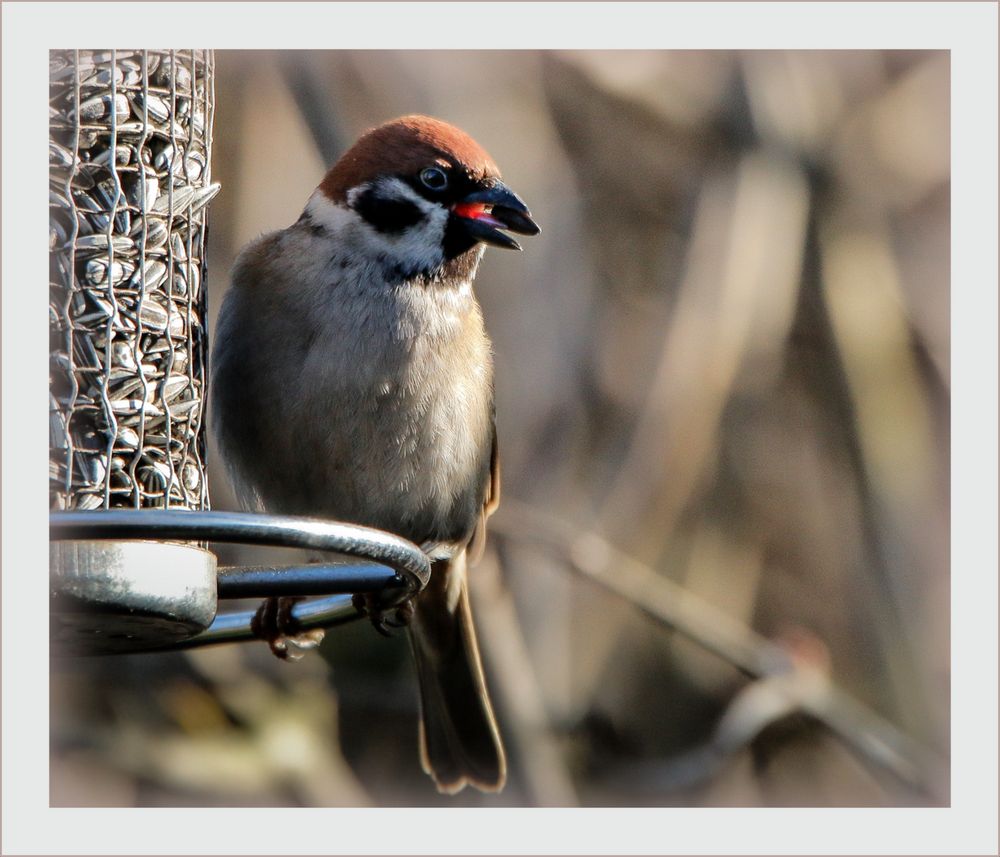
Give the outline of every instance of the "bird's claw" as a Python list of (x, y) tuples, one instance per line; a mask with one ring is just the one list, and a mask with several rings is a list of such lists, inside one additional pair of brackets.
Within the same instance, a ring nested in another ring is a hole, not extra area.
[(408, 601), (387, 609), (378, 604), (376, 594), (368, 593), (358, 593), (353, 596), (353, 605), (362, 616), (367, 616), (378, 633), (387, 637), (392, 636), (395, 631), (408, 626), (412, 618), (414, 610), (412, 602)]
[(300, 660), (306, 652), (319, 646), (324, 637), (324, 631), (320, 629), (304, 630), (298, 624), (291, 612), (292, 608), (302, 598), (288, 597), (266, 598), (258, 609), (251, 623), (251, 628), (254, 634), (267, 642), (273, 654), (282, 660), (295, 661)]

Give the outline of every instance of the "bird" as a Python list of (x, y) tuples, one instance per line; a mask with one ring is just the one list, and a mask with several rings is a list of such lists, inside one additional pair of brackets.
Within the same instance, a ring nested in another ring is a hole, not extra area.
[[(504, 788), (506, 756), (485, 681), (470, 604), (466, 571), (484, 549), (486, 520), (499, 503), (500, 478), (494, 395), (493, 350), (472, 285), (486, 246), (521, 250), (513, 234), (532, 236), (540, 231), (525, 202), (503, 182), (496, 162), (468, 133), (440, 119), (410, 114), (367, 130), (329, 169), (292, 226), (257, 237), (238, 254), (218, 318), (211, 363), (212, 425), (241, 506), (277, 514), (315, 516), (387, 530), (417, 543), (431, 560), (430, 582), (397, 617), (407, 625), (419, 686), (421, 764), (442, 793), (453, 794), (468, 785), (488, 793)], [(296, 634), (288, 625), (287, 601), (268, 600), (256, 617), (275, 654), (287, 658), (317, 643), (316, 634)], [(378, 627), (392, 625), (369, 603)]]

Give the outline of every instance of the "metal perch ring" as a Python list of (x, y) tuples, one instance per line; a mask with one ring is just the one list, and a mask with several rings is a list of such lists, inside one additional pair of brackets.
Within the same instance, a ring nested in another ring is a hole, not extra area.
[[(217, 541), (324, 551), (360, 561), (356, 564), (315, 564), (278, 568), (219, 568), (216, 580), (218, 599), (322, 594), (329, 597), (294, 605), (291, 617), (303, 628), (329, 627), (356, 617), (350, 595), (360, 592), (381, 592), (384, 605), (393, 607), (416, 595), (429, 581), (430, 564), (426, 555), (413, 543), (392, 534), (361, 526), (310, 518), (232, 512), (140, 510), (83, 511), (51, 513), (50, 534), (53, 542), (106, 540)], [(193, 636), (147, 644), (130, 639), (114, 650), (135, 652), (147, 649), (177, 648), (253, 639), (250, 623), (254, 611), (217, 614), (208, 628)], [(58, 595), (63, 588), (54, 567), (53, 591)], [(123, 584), (120, 577), (112, 581), (117, 589)]]

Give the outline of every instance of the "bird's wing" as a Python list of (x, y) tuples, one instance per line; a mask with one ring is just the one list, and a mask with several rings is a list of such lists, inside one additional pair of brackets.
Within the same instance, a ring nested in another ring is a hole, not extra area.
[(489, 469), (485, 487), (483, 503), (475, 528), (468, 544), (467, 551), (469, 561), (472, 565), (479, 560), (485, 547), (486, 535), (486, 520), (498, 507), (500, 499), (500, 462), (497, 435), (494, 416), (491, 420), (492, 436)]

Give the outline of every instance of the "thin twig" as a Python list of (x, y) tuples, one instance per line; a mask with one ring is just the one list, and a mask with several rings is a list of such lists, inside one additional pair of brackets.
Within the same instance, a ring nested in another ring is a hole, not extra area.
[[(633, 558), (597, 534), (508, 497), (491, 522), (491, 530), (502, 537), (534, 541), (557, 549), (570, 568), (624, 599), (651, 618), (681, 634), (730, 663), (749, 676), (762, 681), (804, 672), (790, 652)], [(930, 771), (943, 770), (943, 763), (883, 718), (826, 680), (820, 692), (794, 693), (790, 701), (795, 708), (810, 715), (830, 729), (864, 760), (892, 774), (907, 787), (930, 794)], [(802, 682), (786, 682), (788, 688), (798, 688)], [(816, 689), (813, 681), (804, 685)]]
[(773, 643), (687, 590), (655, 572), (596, 533), (582, 529), (554, 516), (505, 496), (503, 504), (490, 521), (491, 531), (510, 537), (527, 539), (557, 548), (571, 567), (605, 588), (628, 601), (653, 619), (677, 631), (752, 677), (761, 677), (790, 670), (793, 665), (785, 649)]
[(504, 586), (498, 557), (495, 550), (487, 550), (469, 580), (475, 594), (479, 597), (476, 603), (477, 623), (484, 656), (491, 673), (493, 691), (501, 713), (507, 745), (513, 756), (511, 769), (517, 771), (533, 806), (579, 806), (580, 802), (563, 754), (550, 727), (551, 719), (546, 710), (543, 695), (510, 593)]

